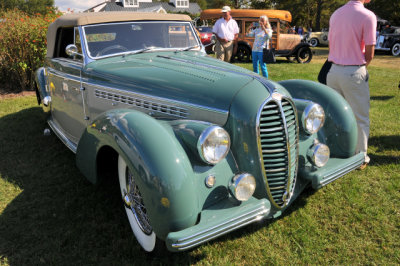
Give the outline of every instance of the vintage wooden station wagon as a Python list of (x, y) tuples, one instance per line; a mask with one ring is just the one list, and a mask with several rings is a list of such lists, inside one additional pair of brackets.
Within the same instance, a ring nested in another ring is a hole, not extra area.
[(207, 56), (188, 15), (179, 15), (121, 12), (68, 14), (59, 18), (48, 28), (48, 49), (45, 65), (36, 72), (39, 102), (48, 114), (48, 123), (52, 130), (76, 156), (76, 165), (91, 182), (96, 183), (107, 173), (115, 173), (106, 177), (119, 179), (122, 199), (132, 230), (143, 249), (150, 252), (166, 246), (171, 251), (186, 250), (251, 223), (267, 218), (278, 217), (296, 198), (307, 185), (318, 189), (359, 167), (364, 161), (364, 154), (354, 154), (357, 140), (357, 130), (354, 116), (347, 102), (330, 88), (314, 82), (302, 80), (292, 80), (273, 82), (244, 69)]

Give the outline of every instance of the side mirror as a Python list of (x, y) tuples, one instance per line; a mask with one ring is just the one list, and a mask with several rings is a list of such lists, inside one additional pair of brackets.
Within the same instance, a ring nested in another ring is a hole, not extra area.
[(69, 45), (68, 44), (65, 50), (66, 54), (71, 57), (77, 55), (81, 56), (83, 55), (78, 53), (78, 47), (77, 49), (76, 45), (72, 44)]

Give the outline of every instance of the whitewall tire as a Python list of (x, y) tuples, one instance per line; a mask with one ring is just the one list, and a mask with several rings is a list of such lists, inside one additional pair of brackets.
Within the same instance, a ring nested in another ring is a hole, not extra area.
[(155, 249), (157, 238), (149, 222), (147, 215), (146, 209), (144, 205), (141, 197), (140, 192), (135, 182), (135, 176), (131, 172), (124, 159), (119, 155), (118, 164), (118, 171), (119, 181), (121, 192), (122, 197), (124, 202), (124, 206), (130, 225), (135, 236), (137, 240), (144, 250), (148, 252), (152, 252)]

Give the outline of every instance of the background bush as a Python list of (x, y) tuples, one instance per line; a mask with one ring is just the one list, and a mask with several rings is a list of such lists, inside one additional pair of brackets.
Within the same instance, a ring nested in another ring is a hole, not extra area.
[(34, 71), (42, 65), (46, 54), (46, 48), (47, 42), (46, 37), (48, 26), (60, 15), (51, 10), (45, 15), (38, 14), (30, 16), (19, 10), (15, 9), (4, 13), (0, 15), (0, 90), (5, 90), (11, 92), (18, 92), (26, 90), (34, 90)]

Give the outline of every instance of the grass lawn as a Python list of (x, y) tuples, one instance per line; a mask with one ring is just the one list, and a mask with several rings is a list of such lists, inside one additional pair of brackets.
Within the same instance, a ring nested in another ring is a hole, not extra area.
[[(400, 58), (387, 55), (378, 55), (369, 68), (371, 93), (371, 131), (369, 151), (372, 163), (363, 171), (355, 171), (317, 191), (307, 189), (281, 218), (253, 224), (198, 247), (190, 251), (157, 258), (146, 255), (140, 248), (131, 232), (120, 198), (118, 182), (108, 181), (95, 186), (86, 181), (75, 165), (75, 156), (53, 135), (44, 137), (43, 130), (47, 127), (41, 108), (37, 104), (34, 95), (0, 100), (0, 265), (92, 265), (173, 264), (256, 265), (279, 264), (374, 264), (391, 265), (400, 264), (400, 91), (398, 87), (400, 80)], [(326, 58), (326, 49), (318, 49), (311, 63), (302, 65), (279, 59), (277, 64), (268, 65), (271, 80), (297, 79), (316, 80), (319, 69)], [(240, 66), (251, 69), (251, 64), (240, 64)]]

